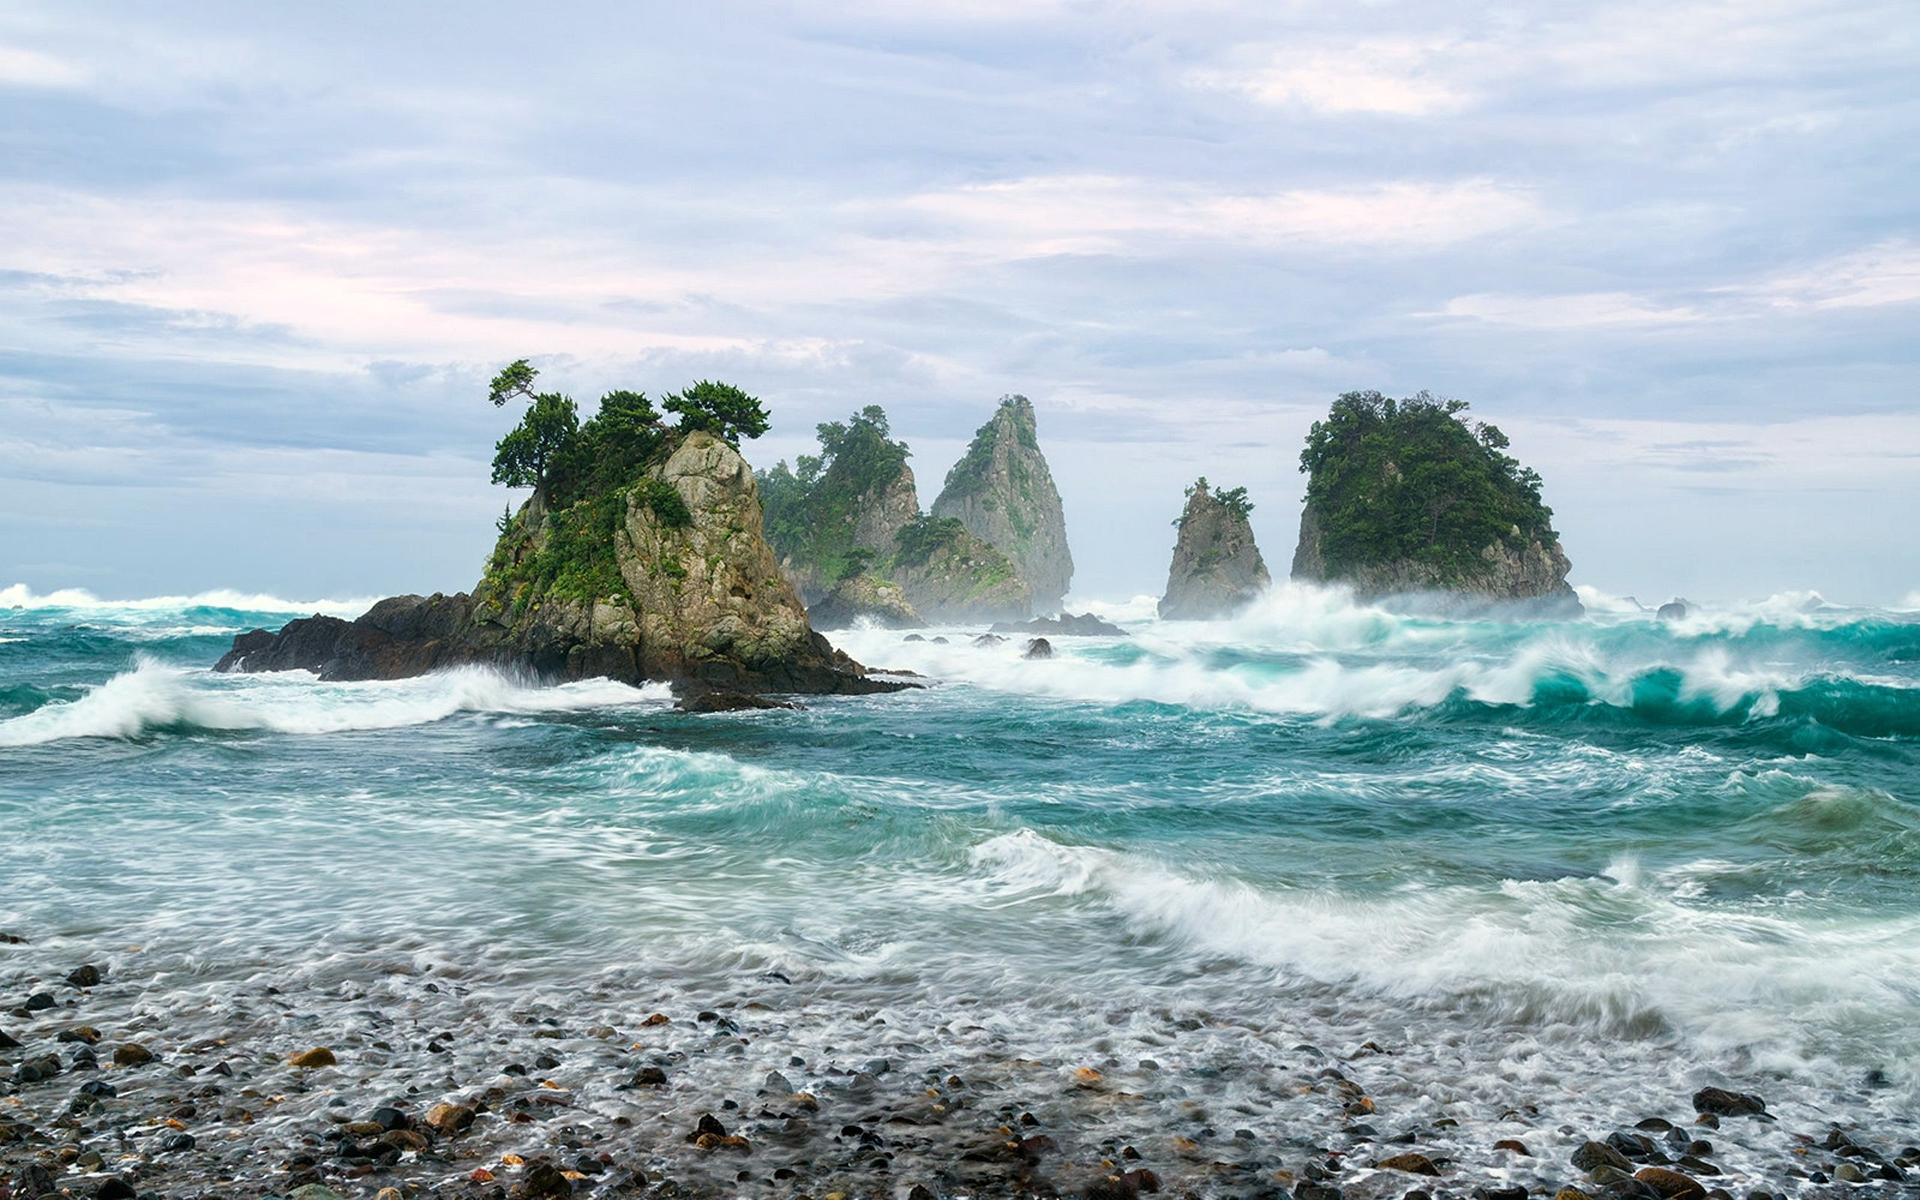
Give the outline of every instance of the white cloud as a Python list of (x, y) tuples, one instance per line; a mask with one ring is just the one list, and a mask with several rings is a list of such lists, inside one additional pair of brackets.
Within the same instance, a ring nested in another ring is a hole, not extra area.
[(1831, 257), (1804, 270), (1781, 274), (1736, 292), (1758, 298), (1776, 307), (1791, 309), (1809, 308), (1817, 310), (1876, 307), (1920, 302), (1920, 245), (1898, 238), (1857, 252)]
[(1624, 292), (1600, 292), (1553, 296), (1527, 296), (1479, 293), (1452, 298), (1438, 311), (1416, 314), (1421, 316), (1467, 318), (1489, 323), (1545, 331), (1670, 325), (1707, 319), (1699, 309), (1685, 306), (1665, 306)]
[(1373, 39), (1335, 46), (1309, 49), (1291, 45), (1237, 51), (1238, 65), (1203, 69), (1191, 73), (1190, 82), (1198, 86), (1238, 92), (1261, 104), (1278, 107), (1298, 106), (1326, 114), (1374, 113), (1413, 117), (1458, 110), (1470, 104), (1474, 94), (1465, 82), (1429, 66), (1445, 55), (1446, 43), (1398, 39)]
[(81, 67), (50, 55), (15, 46), (0, 46), (0, 85), (46, 88), (74, 88), (85, 86), (91, 75)]
[(1158, 237), (1260, 246), (1356, 246), (1426, 248), (1450, 245), (1541, 220), (1540, 208), (1530, 192), (1484, 179), (1442, 184), (1404, 182), (1339, 189), (1302, 189), (1231, 194), (1197, 184), (1108, 175), (1054, 175), (991, 183), (919, 195), (871, 206), (930, 217), (942, 224), (932, 238), (1005, 257), (1142, 252)]

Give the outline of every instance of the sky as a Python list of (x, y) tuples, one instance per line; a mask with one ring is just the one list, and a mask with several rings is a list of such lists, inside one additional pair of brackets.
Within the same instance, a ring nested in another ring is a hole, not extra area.
[(521, 356), (585, 405), (615, 386), (659, 394), (707, 377), (739, 384), (766, 402), (775, 429), (745, 450), (758, 466), (811, 449), (813, 426), (877, 402), (910, 445), (924, 505), (1001, 394), (1029, 395), (1063, 496), (1082, 600), (1160, 592), (1185, 484), (1248, 486), (1265, 557), (1284, 576), (1298, 530), (1303, 434), (1342, 390), (1466, 399), (1541, 475), (1578, 583), (1652, 602), (1817, 590), (1834, 601), (1884, 604), (1920, 589), (1920, 9), (1909, 0), (1600, 0), (1582, 5), (1198, 0), (1000, 0), (647, 3), (109, 4), (12, 0), (0, 10), (0, 582), (126, 597), (226, 588), (310, 597), (463, 589), (476, 579), (506, 493), (487, 484), (493, 442), (515, 418), (484, 403), (487, 378)]

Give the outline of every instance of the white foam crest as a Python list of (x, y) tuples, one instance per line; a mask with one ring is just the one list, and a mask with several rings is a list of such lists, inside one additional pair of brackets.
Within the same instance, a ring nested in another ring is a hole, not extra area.
[(1541, 683), (1562, 676), (1579, 682), (1593, 702), (1628, 709), (1635, 703), (1635, 684), (1650, 671), (1673, 670), (1681, 676), (1680, 701), (1706, 704), (1721, 715), (1749, 703), (1753, 717), (1777, 714), (1780, 694), (1804, 686), (1807, 677), (1779, 668), (1740, 665), (1726, 647), (1709, 645), (1681, 661), (1659, 656), (1609, 659), (1575, 628), (1544, 633), (1492, 657), (1437, 656), (1427, 663), (1313, 652), (1292, 662), (1241, 662), (1221, 666), (1209, 656), (1217, 647), (1181, 637), (1180, 623), (1159, 623), (1132, 641), (1143, 652), (1126, 661), (1115, 658), (1112, 639), (1054, 639), (1055, 658), (1036, 661), (1024, 659), (1025, 642), (1015, 637), (998, 646), (975, 646), (964, 634), (946, 644), (902, 641), (896, 633), (850, 631), (849, 648), (861, 660), (1008, 693), (1101, 703), (1148, 702), (1203, 709), (1244, 709), (1275, 714), (1382, 718), (1439, 705), (1458, 692), (1480, 704), (1530, 706)]
[(378, 599), (371, 597), (301, 601), (285, 599), (264, 593), (247, 593), (229, 589), (216, 589), (188, 595), (173, 595), (121, 600), (103, 599), (84, 589), (60, 589), (41, 595), (22, 583), (0, 588), (0, 609), (64, 609), (137, 613), (171, 611), (197, 607), (223, 608), (244, 611), (327, 615), (354, 617), (366, 612)]
[(1026, 829), (992, 838), (972, 853), (990, 895), (1008, 905), (1043, 896), (1098, 897), (1131, 923), (1198, 956), (1224, 955), (1274, 968), (1291, 981), (1367, 991), (1415, 1007), (1443, 1010), (1466, 1004), (1512, 1020), (1634, 1036), (1671, 1030), (1706, 1050), (1779, 1055), (1779, 1066), (1801, 1066), (1824, 1030), (1905, 1010), (1911, 1023), (1920, 999), (1904, 981), (1920, 972), (1920, 922), (1912, 917), (1833, 920), (1690, 904), (1714, 863), (1649, 879), (1632, 859), (1616, 861), (1603, 876), (1505, 882), (1493, 888), (1408, 886), (1364, 897), (1316, 888), (1258, 888), (1243, 880), (1194, 878), (1145, 855), (1057, 843)]
[(601, 678), (549, 687), (525, 684), (489, 669), (470, 667), (394, 682), (322, 683), (304, 671), (231, 677), (140, 661), (134, 670), (117, 675), (76, 700), (50, 703), (30, 713), (0, 722), (0, 746), (26, 746), (79, 738), (133, 738), (151, 730), (179, 726), (221, 731), (258, 730), (297, 734), (321, 734), (431, 724), (462, 712), (531, 714), (669, 701), (671, 692), (664, 684), (636, 688)]

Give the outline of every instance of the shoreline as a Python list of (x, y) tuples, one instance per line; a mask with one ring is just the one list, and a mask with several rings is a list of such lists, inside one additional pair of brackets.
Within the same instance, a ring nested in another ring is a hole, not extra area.
[[(394, 957), (218, 968), (202, 961), (139, 974), (138, 956), (96, 937), (0, 945), (0, 1029), (21, 1045), (0, 1048), (0, 1187), (7, 1200), (37, 1200), (42, 1188), (104, 1199), (203, 1195), (337, 1197), (752, 1196), (874, 1198), (1073, 1196), (1113, 1200), (1145, 1194), (1347, 1200), (1556, 1197), (1920, 1195), (1920, 1149), (1914, 1128), (1827, 1127), (1792, 1107), (1752, 1116), (1736, 1091), (1691, 1102), (1685, 1091), (1630, 1099), (1634, 1121), (1575, 1126), (1554, 1104), (1434, 1104), (1449, 1082), (1406, 1065), (1429, 1052), (1359, 1028), (1349, 1046), (1287, 1045), (1275, 1062), (1221, 1060), (1220, 1044), (1250, 1032), (1193, 1018), (1166, 1022), (1155, 1059), (1066, 1061), (997, 1027), (988, 1001), (955, 996), (937, 1041), (774, 972), (745, 973), (699, 997), (661, 979), (626, 990), (565, 979), (502, 982)], [(1265, 1045), (1287, 1041), (1286, 1013), (1276, 1004), (1276, 1026), (1254, 1032)]]

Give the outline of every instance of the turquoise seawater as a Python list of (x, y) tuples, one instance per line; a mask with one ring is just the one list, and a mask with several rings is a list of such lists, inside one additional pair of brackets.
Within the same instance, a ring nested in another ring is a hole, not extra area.
[(960, 1009), (993, 1033), (995, 1052), (1091, 1063), (1124, 1059), (1186, 1028), (1194, 1063), (1223, 1046), (1209, 1030), (1347, 1048), (1371, 1038), (1397, 1048), (1400, 1086), (1433, 1106), (1531, 1101), (1598, 1114), (1648, 1092), (1730, 1080), (1764, 1091), (1776, 1108), (1910, 1114), (1920, 1093), (1920, 615), (1786, 597), (1659, 622), (1633, 605), (1597, 603), (1583, 620), (1522, 622), (1400, 615), (1327, 591), (1284, 586), (1242, 619), (1205, 625), (1129, 619), (1127, 639), (1057, 639), (1049, 662), (945, 630), (946, 644), (865, 629), (834, 640), (868, 665), (917, 672), (929, 686), (890, 697), (809, 699), (806, 711), (680, 716), (664, 690), (593, 681), (546, 688), (476, 670), (392, 683), (326, 684), (302, 674), (228, 677), (207, 670), (236, 634), (313, 608), (227, 595), (121, 604), (0, 592), (0, 669), (0, 926), (49, 947), (110, 944), (159, 978), (215, 983), (270, 963), (314, 973), (370, 956), (458, 966), (504, 1009), (611, 973), (693, 996), (777, 974), (820, 1000), (938, 1038)]

